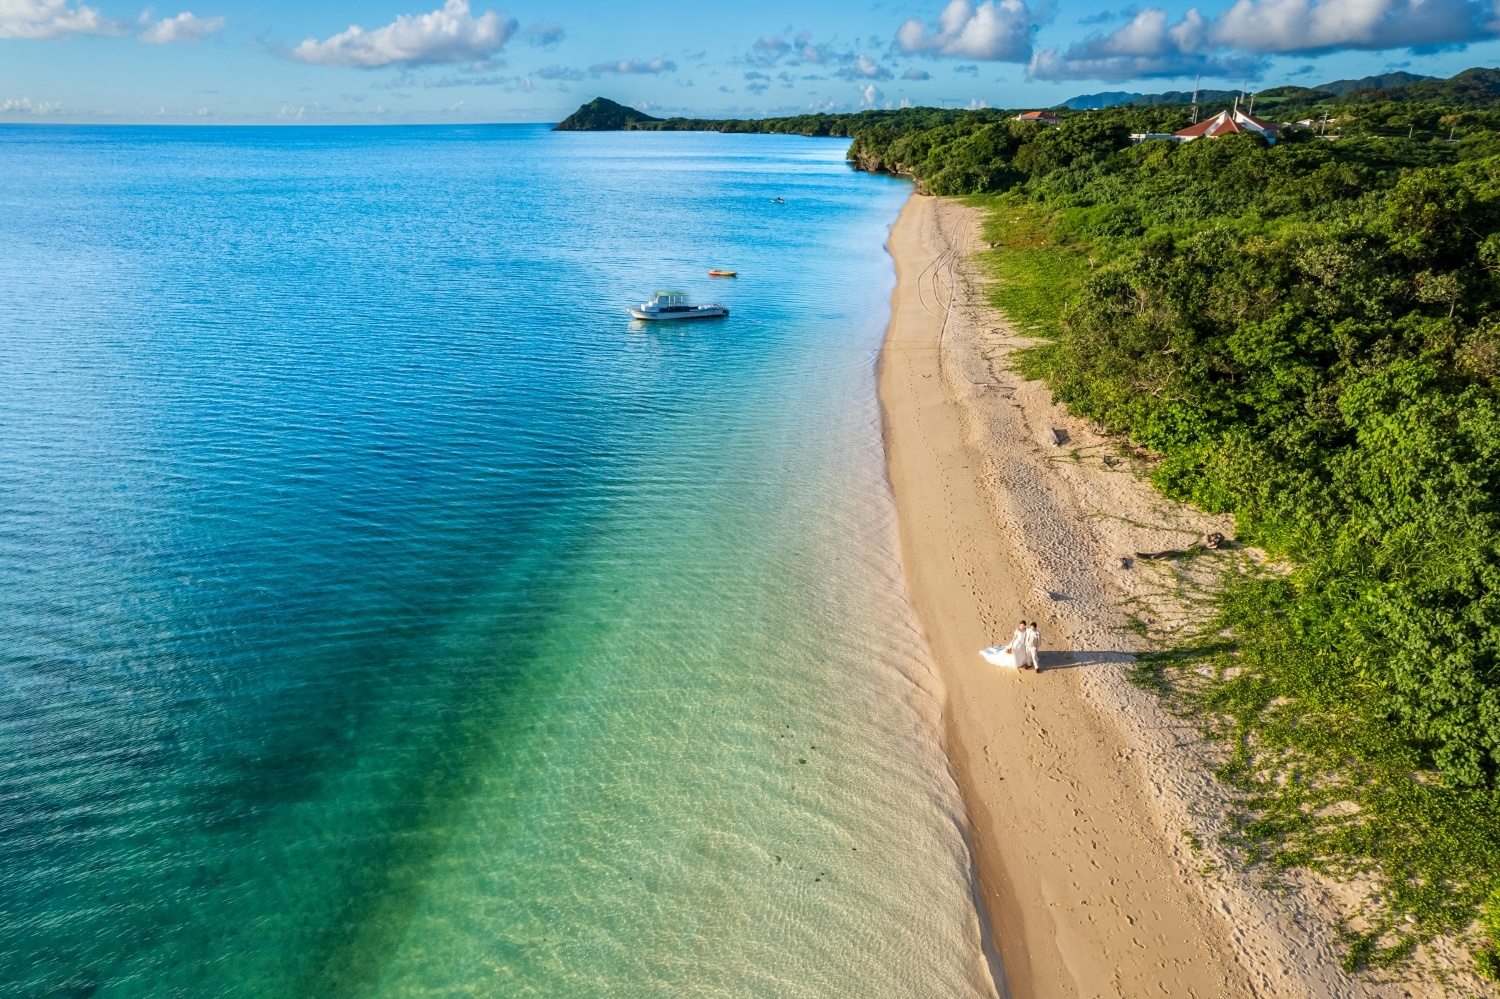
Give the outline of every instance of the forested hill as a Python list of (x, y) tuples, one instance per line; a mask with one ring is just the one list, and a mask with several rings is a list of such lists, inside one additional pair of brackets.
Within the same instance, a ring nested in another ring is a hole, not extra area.
[(1345, 102), (1371, 103), (1394, 102), (1400, 103), (1427, 102), (1474, 109), (1493, 108), (1500, 104), (1500, 69), (1472, 68), (1446, 80), (1424, 79), (1393, 88), (1353, 90), (1342, 96)]
[(619, 131), (645, 124), (656, 123), (662, 120), (605, 98), (599, 97), (584, 105), (553, 128), (559, 131)]
[(1313, 89), (1324, 91), (1336, 95), (1341, 95), (1358, 90), (1364, 90), (1392, 88), (1423, 81), (1438, 80), (1437, 78), (1399, 71), (1349, 80), (1340, 80), (1316, 85)]

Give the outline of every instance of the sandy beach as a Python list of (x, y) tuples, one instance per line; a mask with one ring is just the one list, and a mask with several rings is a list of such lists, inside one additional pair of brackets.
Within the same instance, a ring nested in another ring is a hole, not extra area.
[[(1223, 791), (1210, 776), (1211, 756), (1195, 731), (1127, 681), (1126, 669), (1141, 640), (1125, 626), (1131, 613), (1159, 630), (1173, 627), (1185, 570), (1120, 558), (1137, 552), (1184, 547), (1212, 530), (1233, 537), (1233, 522), (1170, 503), (1157, 494), (1111, 441), (1054, 405), (1045, 387), (1010, 372), (1009, 353), (1025, 343), (985, 301), (981, 279), (966, 261), (979, 244), (977, 212), (956, 201), (913, 195), (890, 235), (899, 280), (878, 378), (907, 585), (943, 687), (945, 737), (954, 773), (967, 801), (980, 890), (1006, 971), (999, 991), (1016, 997), (1173, 996), (1405, 996), (1429, 993), (1410, 982), (1383, 985), (1345, 975), (1333, 955), (1335, 886), (1293, 874), (1272, 893), (1216, 852)], [(1006, 642), (1020, 617), (1038, 620), (1044, 642), (1040, 674), (992, 667), (977, 652)], [(1204, 571), (1255, 553), (1230, 549), (1200, 563)]]

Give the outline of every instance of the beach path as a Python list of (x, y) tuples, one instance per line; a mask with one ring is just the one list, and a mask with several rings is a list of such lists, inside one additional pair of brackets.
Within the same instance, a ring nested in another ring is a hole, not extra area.
[[(1134, 762), (1130, 745), (1082, 694), (1081, 668), (1057, 668), (1038, 675), (991, 667), (977, 651), (1008, 638), (1019, 615), (1037, 616), (1050, 650), (1065, 647), (1056, 621), (1038, 606), (1037, 588), (1008, 542), (981, 480), (983, 457), (970, 443), (963, 410), (945, 379), (941, 349), (952, 263), (970, 241), (934, 238), (939, 199), (913, 195), (890, 236), (899, 279), (879, 378), (891, 477), (899, 513), (902, 555), (910, 594), (945, 688), (945, 739), (970, 812), (980, 884), (1013, 997), (1159, 996), (1234, 997), (1285, 993), (1237, 958), (1235, 916), (1200, 888), (1180, 835), (1153, 810), (1149, 776)], [(1047, 483), (1039, 483), (1035, 515), (1048, 516)], [(1033, 441), (1018, 438), (1017, 450), (1031, 450)]]

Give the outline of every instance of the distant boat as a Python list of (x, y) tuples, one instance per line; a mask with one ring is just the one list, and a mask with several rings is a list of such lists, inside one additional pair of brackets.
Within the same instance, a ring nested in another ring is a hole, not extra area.
[(778, 198), (772, 199), (772, 203), (781, 204), (785, 203), (783, 198), (777, 197)]
[(702, 305), (691, 305), (687, 303), (685, 293), (678, 291), (659, 291), (654, 293), (652, 300), (637, 307), (632, 307), (628, 310), (633, 317), (644, 320), (671, 320), (726, 317), (730, 312), (724, 304)]
[(711, 277), (737, 277), (737, 271), (732, 270), (710, 269), (707, 274)]

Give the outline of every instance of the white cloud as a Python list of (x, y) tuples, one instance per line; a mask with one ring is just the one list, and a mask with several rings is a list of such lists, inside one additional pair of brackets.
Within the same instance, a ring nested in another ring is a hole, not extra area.
[(1212, 37), (1218, 44), (1253, 51), (1271, 53), (1306, 52), (1339, 49), (1362, 49), (1371, 50), (1466, 43), (1493, 38), (1497, 35), (1493, 6), (1471, 0), (1268, 0), (1241, 0), (1219, 17)]
[(581, 81), (586, 76), (583, 70), (554, 64), (536, 71), (534, 75), (541, 79), (548, 80), (560, 80)]
[(753, 61), (773, 64), (792, 50), (792, 44), (780, 36), (764, 36), (756, 40), (751, 47)]
[(1097, 79), (1113, 81), (1166, 76), (1183, 76), (1195, 73), (1218, 75), (1258, 75), (1262, 59), (1241, 54), (1220, 55), (1210, 37), (1212, 26), (1195, 7), (1175, 25), (1169, 24), (1166, 10), (1150, 8), (1137, 12), (1131, 21), (1105, 36), (1096, 35), (1069, 46), (1065, 53), (1057, 47), (1037, 52), (1028, 67), (1029, 76), (1039, 79)]
[(34, 103), (29, 96), (17, 99), (7, 99), (0, 102), (0, 115), (11, 114), (50, 114), (60, 110), (60, 105), (55, 102)]
[(632, 75), (641, 74), (654, 75), (666, 72), (675, 72), (677, 66), (670, 60), (657, 58), (645, 62), (635, 59), (624, 61), (601, 63), (590, 67), (589, 72), (596, 77), (604, 73), (611, 73), (621, 75)]
[(462, 75), (457, 77), (424, 78), (422, 85), (425, 89), (463, 87), (480, 87), (497, 86), (504, 87), (507, 92), (513, 92), (518, 89), (530, 92), (532, 88), (529, 79), (524, 77), (510, 77), (498, 75), (481, 76), (477, 75)]
[(1035, 27), (1045, 17), (1046, 9), (1041, 7), (1034, 13), (1023, 0), (988, 0), (976, 7), (968, 0), (950, 0), (930, 30), (920, 19), (911, 19), (903, 23), (897, 31), (895, 45), (905, 53), (988, 61), (1026, 62), (1032, 55), (1032, 35)]
[(1130, 22), (1106, 35), (1096, 35), (1063, 49), (1056, 47), (1036, 53), (1027, 71), (1038, 79), (1099, 79), (1113, 81), (1200, 73), (1227, 76), (1258, 76), (1268, 55), (1324, 52), (1353, 49), (1374, 50), (1423, 46), (1458, 45), (1500, 36), (1493, 10), (1480, 0), (1240, 0), (1217, 17), (1206, 17), (1195, 7), (1173, 24), (1164, 8), (1137, 10)]
[(288, 53), (288, 57), (297, 61), (320, 65), (377, 68), (395, 64), (410, 66), (441, 63), (482, 62), (497, 53), (518, 30), (518, 22), (491, 9), (476, 19), (471, 15), (469, 0), (447, 0), (443, 8), (423, 15), (399, 15), (391, 24), (368, 32), (356, 25), (321, 42), (310, 37)]
[(137, 36), (140, 41), (155, 44), (195, 41), (215, 32), (222, 28), (227, 20), (223, 16), (200, 18), (189, 12), (183, 12), (172, 18), (165, 18), (149, 26)]
[(813, 43), (811, 33), (803, 30), (789, 40), (781, 34), (761, 37), (751, 45), (747, 60), (750, 64), (770, 67), (776, 65), (785, 57), (791, 66), (808, 64), (823, 65), (832, 62), (847, 63), (853, 61), (855, 57), (852, 51), (835, 52), (830, 43)]
[(913, 68), (907, 70), (902, 76), (902, 80), (920, 81), (930, 79), (930, 73), (924, 70)]
[(531, 45), (544, 48), (554, 46), (560, 42), (565, 36), (565, 30), (560, 26), (553, 24), (537, 24), (526, 27), (523, 33)]
[(0, 38), (35, 39), (56, 39), (71, 35), (112, 35), (121, 33), (120, 26), (104, 18), (97, 9), (81, 4), (70, 8), (65, 0), (0, 0)]
[(864, 79), (883, 81), (893, 79), (893, 75), (890, 70), (864, 55), (860, 54), (853, 64), (838, 71), (835, 75), (849, 80)]
[(816, 65), (821, 65), (837, 57), (831, 51), (831, 47), (828, 43), (818, 44), (811, 43), (809, 33), (803, 32), (798, 36), (793, 55), (796, 63), (804, 63)]
[(872, 107), (882, 100), (884, 95), (873, 83), (861, 89), (861, 105)]

